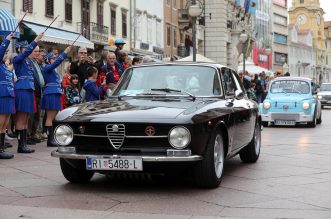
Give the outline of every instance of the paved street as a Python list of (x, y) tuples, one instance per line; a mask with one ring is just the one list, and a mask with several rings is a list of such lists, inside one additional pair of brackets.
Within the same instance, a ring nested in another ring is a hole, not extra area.
[(219, 217), (234, 218), (331, 218), (331, 135), (331, 108), (323, 109), (323, 122), (315, 128), (297, 127), (269, 127), (264, 129), (262, 137), (263, 144), (260, 159), (256, 164), (242, 164), (238, 157), (227, 162), (225, 168), (225, 173), (222, 184), (219, 188), (211, 190), (200, 189), (191, 184), (185, 179), (170, 180), (165, 178), (165, 182), (154, 182), (147, 179), (143, 181), (135, 180), (112, 179), (99, 175), (94, 176), (91, 183), (84, 185), (69, 184), (62, 175), (57, 159), (50, 157), (50, 153), (54, 148), (46, 148), (45, 144), (35, 145), (36, 153), (27, 155), (15, 154), (14, 160), (0, 160), (0, 219), (15, 218), (150, 218), (215, 218)]

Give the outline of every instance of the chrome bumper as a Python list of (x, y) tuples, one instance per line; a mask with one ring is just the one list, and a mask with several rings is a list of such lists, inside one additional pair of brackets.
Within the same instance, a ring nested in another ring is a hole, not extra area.
[(143, 160), (143, 162), (180, 162), (197, 161), (202, 160), (202, 156), (197, 155), (185, 156), (135, 156), (115, 155), (95, 154), (87, 154), (67, 153), (62, 153), (57, 150), (51, 152), (51, 156), (54, 157), (69, 159), (73, 159), (84, 160), (88, 157), (91, 158), (102, 158), (117, 159), (121, 158), (122, 159), (129, 159), (139, 158)]
[(313, 120), (313, 116), (302, 113), (269, 113), (265, 114), (261, 114), (261, 120), (264, 122), (273, 122), (277, 120), (292, 121), (294, 121), (298, 123), (303, 122), (310, 122)]

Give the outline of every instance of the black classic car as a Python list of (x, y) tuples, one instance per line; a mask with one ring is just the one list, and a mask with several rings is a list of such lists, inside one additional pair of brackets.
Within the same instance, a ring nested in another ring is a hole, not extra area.
[(257, 103), (248, 99), (237, 73), (229, 68), (218, 64), (204, 63), (162, 63), (156, 64), (135, 66), (126, 70), (118, 85), (110, 97), (105, 100), (85, 103), (68, 108), (58, 113), (54, 123), (54, 135), (58, 145), (58, 149), (52, 152), (52, 156), (60, 158), (60, 164), (64, 177), (71, 182), (86, 182), (90, 180), (95, 172), (106, 174), (117, 172), (128, 174), (145, 174), (162, 173), (168, 171), (183, 171), (190, 174), (199, 186), (212, 188), (218, 186), (221, 182), (225, 160), (239, 154), (243, 162), (256, 162), (259, 158), (261, 143), (261, 121), (258, 111)]

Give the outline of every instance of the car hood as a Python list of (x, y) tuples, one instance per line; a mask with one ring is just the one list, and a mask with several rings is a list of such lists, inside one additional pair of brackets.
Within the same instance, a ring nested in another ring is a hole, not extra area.
[(286, 93), (288, 94), (280, 95), (270, 95), (266, 98), (274, 102), (282, 102), (286, 103), (291, 102), (301, 102), (305, 100), (308, 100), (312, 98), (310, 95), (303, 94), (299, 94), (295, 93), (296, 94), (290, 93)]
[(318, 95), (331, 95), (331, 91), (322, 91), (318, 92), (317, 96)]
[(115, 99), (109, 99), (102, 101), (91, 102), (82, 104), (72, 107), (70, 107), (58, 113), (55, 121), (64, 121), (62, 120), (71, 121), (110, 121), (136, 121), (161, 120), (174, 119), (182, 114), (187, 115), (192, 114), (207, 104), (217, 101), (215, 100), (197, 100), (193, 101), (190, 99), (180, 99), (165, 100), (139, 99), (128, 99), (119, 101)]

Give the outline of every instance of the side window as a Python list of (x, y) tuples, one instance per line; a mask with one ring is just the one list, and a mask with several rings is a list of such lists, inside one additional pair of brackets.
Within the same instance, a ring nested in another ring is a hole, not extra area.
[(236, 88), (236, 85), (232, 75), (232, 71), (230, 69), (226, 68), (222, 68), (221, 71), (221, 78), (224, 90), (225, 97), (226, 96), (234, 96)]
[(245, 93), (245, 89), (243, 85), (240, 80), (239, 76), (236, 72), (232, 70), (232, 74), (236, 85), (237, 89), (239, 89), (243, 92)]

